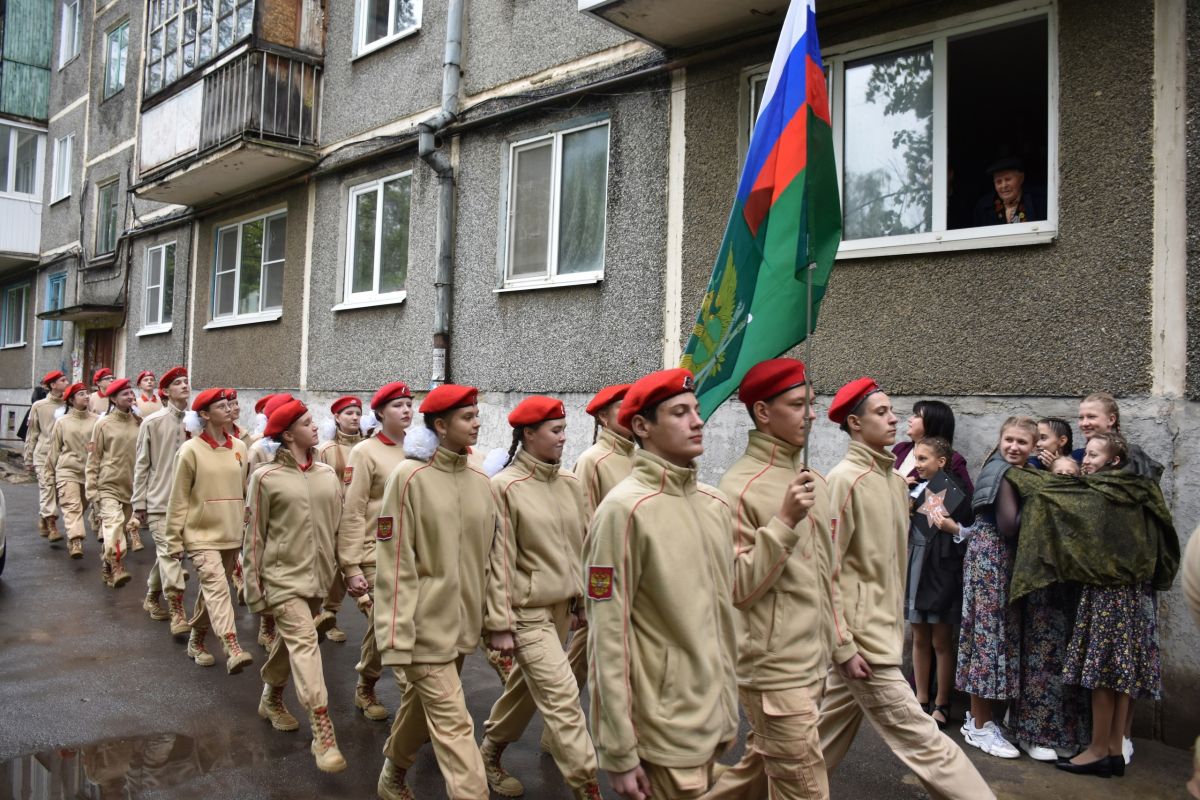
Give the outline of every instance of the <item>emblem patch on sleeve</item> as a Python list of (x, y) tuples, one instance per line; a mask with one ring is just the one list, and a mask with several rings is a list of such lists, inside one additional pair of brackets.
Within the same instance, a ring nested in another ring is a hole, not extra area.
[(251, 509), (248, 505), (244, 510), (244, 524), (248, 524), (251, 520), (252, 514)]
[(603, 566), (589, 565), (588, 570), (587, 592), (590, 599), (600, 601), (613, 599), (613, 586), (614, 568), (610, 566)]
[(378, 521), (376, 539), (379, 541), (389, 541), (393, 536), (393, 517), (388, 516), (384, 517), (380, 517)]
[(348, 485), (351, 483), (353, 474), (354, 466), (345, 466), (343, 474), (343, 480), (344, 484)]
[(95, 449), (95, 445), (94, 441), (89, 440), (86, 445), (87, 452), (92, 453)]

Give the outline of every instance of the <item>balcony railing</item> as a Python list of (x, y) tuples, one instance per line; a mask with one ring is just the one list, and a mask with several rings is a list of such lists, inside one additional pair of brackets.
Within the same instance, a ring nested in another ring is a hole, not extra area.
[(316, 144), (321, 85), (319, 65), (270, 51), (251, 50), (205, 76), (201, 115), (199, 151), (203, 152), (244, 136), (273, 140), (302, 146)]

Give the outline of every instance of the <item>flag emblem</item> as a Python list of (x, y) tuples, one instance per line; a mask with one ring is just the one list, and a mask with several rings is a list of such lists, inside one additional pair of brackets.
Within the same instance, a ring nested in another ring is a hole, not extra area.
[(377, 533), (376, 537), (378, 541), (387, 541), (391, 539), (393, 535), (393, 517), (388, 516), (379, 518), (377, 526)]
[(349, 485), (351, 482), (354, 469), (353, 466), (346, 466), (344, 470), (343, 477), (344, 484)]
[(614, 568), (610, 566), (599, 566), (591, 565), (588, 571), (588, 597), (593, 600), (611, 600), (613, 593), (613, 584)]

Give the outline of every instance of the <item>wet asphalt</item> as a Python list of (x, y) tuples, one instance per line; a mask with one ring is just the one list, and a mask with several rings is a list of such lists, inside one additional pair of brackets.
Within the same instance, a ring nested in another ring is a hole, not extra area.
[[(331, 714), (348, 770), (333, 776), (316, 770), (309, 752), (308, 724), (290, 687), (284, 699), (301, 720), (300, 732), (278, 733), (256, 715), (264, 650), (254, 643), (258, 620), (243, 607), (236, 608), (240, 640), (255, 657), (255, 666), (229, 677), (218, 654), (216, 667), (195, 667), (163, 622), (151, 621), (141, 607), (153, 546), (130, 556), (131, 582), (115, 591), (101, 583), (98, 544), (89, 533), (83, 560), (69, 560), (65, 541), (50, 546), (36, 531), (36, 486), (0, 483), (7, 502), (8, 557), (0, 582), (0, 800), (132, 799), (372, 798), (390, 722), (368, 721), (352, 707), (358, 644), (367, 626), (352, 602), (344, 604), (338, 620), (349, 641), (321, 645)], [(1180, 798), (1190, 770), (1190, 753), (1138, 739), (1138, 754), (1125, 779), (1105, 781), (1068, 775), (1029, 760), (1004, 761), (967, 750), (1000, 798)], [(896, 799), (927, 797), (918, 784), (866, 725), (830, 785), (834, 797)], [(527, 798), (553, 800), (571, 797), (551, 757), (540, 752), (541, 720), (536, 717), (523, 739), (506, 750), (505, 767), (525, 784)], [(467, 659), (463, 680), (477, 733), (502, 688), (498, 677), (478, 654)], [(445, 798), (444, 785), (431, 750), (426, 746), (407, 778), (418, 800)], [(379, 683), (380, 700), (393, 712), (400, 696), (396, 685), (386, 678)], [(742, 739), (723, 761), (734, 761), (741, 753)], [(189, 581), (186, 603), (190, 609), (196, 589)], [(614, 796), (602, 779), (606, 798)]]

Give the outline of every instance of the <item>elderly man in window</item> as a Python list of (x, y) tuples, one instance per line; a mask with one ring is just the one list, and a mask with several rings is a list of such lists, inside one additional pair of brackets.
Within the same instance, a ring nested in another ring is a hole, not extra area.
[(1043, 200), (1025, 189), (1025, 169), (1023, 161), (1018, 156), (999, 160), (988, 167), (986, 171), (992, 178), (994, 190), (992, 194), (983, 196), (977, 204), (974, 213), (974, 225), (979, 226), (1019, 223), (1045, 219), (1045, 205)]

